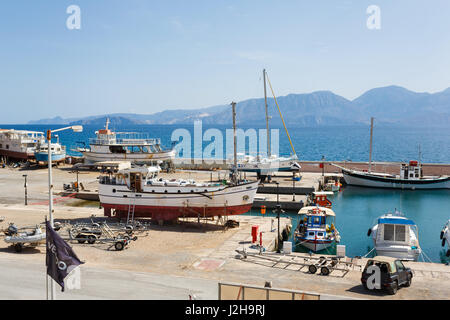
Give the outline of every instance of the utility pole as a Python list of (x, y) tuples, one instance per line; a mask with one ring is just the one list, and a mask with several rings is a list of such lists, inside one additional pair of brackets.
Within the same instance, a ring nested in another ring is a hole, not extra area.
[(371, 117), (371, 121), (370, 136), (370, 144), (369, 161), (369, 166), (368, 170), (369, 174), (371, 172), (372, 156), (372, 147), (373, 131), (373, 127), (374, 119), (375, 118)]
[(281, 206), (279, 202), (279, 183), (278, 181), (276, 182), (277, 188), (277, 203), (276, 207), (278, 223), (278, 239), (277, 243), (278, 243), (277, 249), (277, 253), (281, 253), (280, 248), (280, 222)]

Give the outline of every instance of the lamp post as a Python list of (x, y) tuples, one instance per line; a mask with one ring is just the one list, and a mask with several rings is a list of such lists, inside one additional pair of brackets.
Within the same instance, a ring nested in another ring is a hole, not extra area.
[(293, 176), (293, 197), (292, 201), (295, 202), (295, 181), (296, 177), (294, 173)]
[(277, 253), (280, 253), (280, 242), (279, 244), (280, 238), (280, 220), (281, 206), (279, 202), (279, 183), (278, 181), (276, 182), (277, 188), (277, 203), (276, 207), (278, 223), (278, 240)]
[(27, 176), (25, 173), (23, 176), (25, 179), (24, 183), (25, 199), (25, 205), (27, 205)]
[[(48, 154), (48, 171), (49, 193), (49, 221), (52, 228), (54, 227), (53, 212), (53, 199), (52, 170), (52, 164), (51, 145), (51, 141), (52, 133), (70, 129), (76, 132), (83, 132), (83, 127), (79, 125), (74, 126), (66, 127), (54, 130), (47, 130)], [(50, 295), (50, 299), (54, 301), (55, 293), (55, 284), (52, 278), (47, 275), (47, 281), (51, 280), (50, 281), (51, 285)], [(47, 300), (48, 298), (48, 290), (47, 292)]]

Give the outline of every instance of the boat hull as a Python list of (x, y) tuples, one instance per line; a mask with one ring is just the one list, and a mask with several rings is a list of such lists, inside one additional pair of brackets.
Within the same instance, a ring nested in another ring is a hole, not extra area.
[[(35, 155), (34, 155), (37, 162), (48, 163), (48, 153), (46, 152), (35, 153)], [(53, 154), (51, 155), (52, 159), (52, 162), (57, 162), (64, 161), (66, 157), (66, 155), (65, 153), (62, 153), (58, 154)]]
[(386, 256), (396, 258), (402, 260), (417, 261), (421, 252), (420, 249), (411, 249), (411, 247), (403, 246), (398, 246), (394, 247), (390, 246), (391, 247), (377, 247), (375, 248), (377, 255), (382, 256)]
[(104, 209), (105, 216), (127, 217), (129, 212), (134, 211), (134, 217), (148, 217), (157, 220), (174, 220), (180, 217), (206, 217), (236, 215), (248, 212), (251, 209), (258, 186), (258, 181), (236, 186), (231, 186), (206, 192), (194, 192), (186, 191), (187, 187), (151, 187), (147, 186), (143, 192), (131, 192), (126, 188), (120, 189), (120, 186), (99, 184), (99, 196), (101, 205)]
[(300, 244), (302, 246), (314, 252), (316, 252), (327, 249), (328, 248), (333, 245), (334, 241), (335, 240), (310, 240), (303, 238), (297, 238), (297, 240)]
[(419, 189), (446, 189), (450, 188), (450, 177), (439, 178), (435, 179), (409, 180), (399, 179), (393, 178), (372, 176), (368, 176), (361, 174), (344, 170), (342, 170), (344, 179), (347, 184), (350, 185), (365, 187), (381, 188), (400, 189), (408, 189), (412, 190)]

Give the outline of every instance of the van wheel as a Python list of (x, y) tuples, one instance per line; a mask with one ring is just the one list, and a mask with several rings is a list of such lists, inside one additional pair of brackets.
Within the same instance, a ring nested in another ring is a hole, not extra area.
[(388, 293), (392, 295), (395, 295), (397, 293), (398, 287), (398, 282), (396, 281), (394, 281), (393, 285), (388, 289)]

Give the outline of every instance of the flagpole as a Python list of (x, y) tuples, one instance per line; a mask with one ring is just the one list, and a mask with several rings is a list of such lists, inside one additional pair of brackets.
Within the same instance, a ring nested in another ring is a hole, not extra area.
[[(49, 192), (49, 211), (50, 225), (53, 229), (54, 226), (53, 213), (53, 195), (52, 174), (52, 164), (51, 143), (51, 130), (47, 130), (48, 152), (48, 170)], [(49, 280), (50, 282), (50, 300), (54, 300), (55, 298), (55, 284), (52, 278), (48, 279), (49, 275), (47, 273), (47, 284)]]

